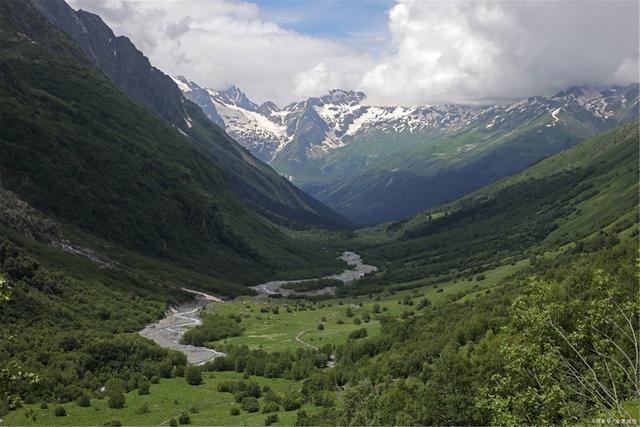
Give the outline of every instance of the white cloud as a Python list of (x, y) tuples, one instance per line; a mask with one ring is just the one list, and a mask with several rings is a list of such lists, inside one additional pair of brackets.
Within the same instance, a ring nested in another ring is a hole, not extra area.
[[(302, 97), (321, 94), (334, 87), (351, 87), (356, 85), (361, 75), (374, 63), (371, 54), (359, 53), (343, 44), (328, 38), (308, 36), (287, 30), (273, 22), (263, 20), (257, 7), (252, 3), (219, 0), (209, 2), (186, 0), (98, 2), (90, 0), (70, 0), (70, 5), (99, 14), (117, 35), (126, 35), (149, 57), (154, 65), (170, 74), (183, 74), (194, 81), (212, 88), (223, 88), (236, 84), (256, 102), (271, 100), (281, 105), (298, 100)], [(318, 73), (319, 66), (324, 70)]]
[(638, 81), (638, 2), (552, 1), (471, 2), (455, 1), (446, 2), (402, 0), (389, 12), (389, 24), (394, 47), (393, 53), (380, 59), (379, 63), (363, 76), (360, 85), (372, 102), (393, 103), (484, 102), (507, 100), (538, 94), (548, 94), (575, 85), (623, 84)]
[(281, 105), (305, 97), (322, 94), (334, 87), (365, 90), (371, 103), (396, 104), (415, 104), (447, 102), (492, 102), (554, 92), (575, 85), (623, 84), (638, 81), (638, 2), (608, 1), (450, 1), (400, 0), (388, 13), (388, 41), (365, 48), (358, 44), (325, 36), (310, 36), (290, 31), (265, 18), (256, 4), (242, 1), (220, 0), (208, 2), (195, 0), (117, 1), (71, 0), (70, 5), (97, 13), (119, 34), (126, 35), (161, 69), (170, 74), (182, 74), (209, 87), (220, 89), (235, 83), (256, 101), (273, 100)]

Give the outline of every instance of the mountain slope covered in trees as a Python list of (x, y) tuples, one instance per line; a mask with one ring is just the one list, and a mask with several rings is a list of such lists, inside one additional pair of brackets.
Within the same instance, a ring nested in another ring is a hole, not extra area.
[[(332, 256), (288, 237), (277, 227), (252, 210), (230, 189), (234, 184), (205, 150), (121, 92), (88, 61), (82, 51), (64, 34), (47, 22), (29, 2), (23, 1), (2, 2), (2, 59), (0, 63), (0, 96), (2, 100), (2, 143), (0, 147), (2, 185), (45, 214), (104, 240), (144, 255), (168, 260), (197, 271), (243, 282), (256, 281), (290, 269), (304, 269), (313, 257), (313, 264), (333, 265)], [(215, 131), (214, 125), (193, 124), (195, 137), (207, 131)]]
[(230, 184), (230, 191), (261, 215), (284, 225), (299, 227), (319, 226), (337, 228), (349, 224), (346, 220), (321, 203), (301, 191), (268, 166), (257, 159), (234, 141), (216, 125), (212, 125), (200, 108), (185, 98), (171, 78), (151, 65), (147, 57), (125, 36), (116, 36), (99, 16), (82, 10), (75, 11), (63, 0), (33, 0), (33, 4), (54, 24), (73, 39), (84, 52), (89, 60), (128, 96), (144, 105), (153, 113), (187, 136), (196, 145), (218, 166)]

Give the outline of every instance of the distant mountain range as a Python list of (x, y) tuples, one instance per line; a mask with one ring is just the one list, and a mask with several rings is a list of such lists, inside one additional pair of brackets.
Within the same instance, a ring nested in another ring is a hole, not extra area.
[(505, 105), (471, 106), (467, 105), (379, 106), (367, 105), (365, 93), (356, 91), (332, 90), (328, 95), (311, 98), (280, 108), (270, 101), (257, 105), (235, 86), (225, 90), (207, 89), (179, 75), (173, 79), (186, 97), (201, 106), (206, 115), (250, 151), (307, 191), (352, 220), (363, 223), (399, 219), (459, 196), (503, 177), (517, 172), (547, 156), (554, 154), (598, 133), (627, 122), (638, 116), (638, 84), (600, 89), (575, 87), (549, 97), (535, 96)]

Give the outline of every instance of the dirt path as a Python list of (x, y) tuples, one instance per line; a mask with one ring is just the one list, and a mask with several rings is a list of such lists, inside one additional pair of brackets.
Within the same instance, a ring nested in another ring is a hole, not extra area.
[(272, 295), (279, 294), (286, 296), (293, 294), (311, 296), (316, 295), (335, 294), (335, 287), (328, 287), (318, 290), (306, 292), (296, 292), (292, 290), (282, 288), (283, 285), (291, 283), (299, 283), (321, 279), (332, 279), (339, 280), (346, 284), (357, 280), (361, 278), (366, 274), (377, 271), (377, 267), (372, 265), (364, 264), (361, 258), (357, 253), (349, 251), (344, 251), (339, 258), (347, 263), (349, 267), (339, 274), (312, 279), (280, 281), (273, 281), (250, 287), (262, 295)]
[(152, 340), (162, 347), (177, 350), (186, 354), (188, 361), (193, 364), (200, 365), (219, 357), (225, 354), (212, 349), (190, 345), (181, 344), (180, 340), (187, 330), (202, 323), (198, 315), (204, 306), (213, 301), (222, 301), (216, 297), (210, 295), (195, 291), (184, 289), (185, 291), (193, 293), (197, 295), (195, 300), (169, 309), (164, 318), (155, 323), (149, 325), (139, 332), (139, 334)]
[(318, 350), (318, 347), (315, 346), (301, 340), (301, 336), (305, 333), (309, 331), (310, 330), (304, 330), (300, 332), (295, 336), (295, 340), (300, 343), (315, 350)]

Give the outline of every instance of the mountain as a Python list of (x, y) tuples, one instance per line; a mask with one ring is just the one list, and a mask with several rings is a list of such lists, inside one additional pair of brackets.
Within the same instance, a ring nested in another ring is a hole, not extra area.
[[(67, 35), (45, 20), (27, 0), (11, 0), (0, 3), (0, 36), (3, 52), (0, 62), (0, 126), (0, 180), (3, 190), (15, 195), (17, 200), (11, 203), (19, 210), (26, 206), (58, 225), (70, 243), (60, 240), (64, 249), (73, 253), (73, 245), (86, 245), (93, 252), (114, 257), (112, 265), (120, 265), (124, 273), (145, 264), (148, 271), (181, 268), (188, 271), (170, 278), (174, 285), (187, 280), (192, 271), (208, 276), (225, 293), (244, 292), (239, 286), (294, 271), (308, 270), (309, 275), (319, 262), (325, 272), (337, 267), (333, 255), (290, 236), (291, 232), (276, 225), (237, 195), (239, 191), (248, 191), (230, 181), (229, 169), (255, 171), (251, 178), (264, 180), (264, 192), (270, 192), (268, 178), (258, 174), (264, 169), (257, 160), (238, 148), (237, 157), (225, 159), (230, 163), (224, 171), (212, 158), (216, 151), (206, 151), (207, 136), (216, 135), (218, 144), (233, 148), (233, 141), (206, 119), (194, 121), (190, 137), (130, 98), (111, 82)], [(194, 116), (200, 109), (192, 104), (185, 104), (186, 113)], [(12, 229), (28, 229), (10, 217), (7, 221)], [(303, 194), (281, 179), (292, 196)], [(278, 208), (277, 199), (263, 201)]]
[[(423, 284), (432, 280), (462, 280), (501, 265), (507, 265), (537, 253), (551, 252), (569, 245), (592, 246), (612, 237), (633, 232), (638, 224), (639, 122), (635, 120), (627, 125), (610, 130), (587, 141), (548, 158), (511, 177), (507, 177), (462, 198), (417, 215), (407, 220), (382, 224), (359, 232), (356, 240), (361, 242), (361, 249), (371, 263), (386, 266), (384, 277), (371, 280), (371, 285), (383, 286), (390, 282), (408, 286), (416, 280)], [(362, 293), (369, 292), (363, 285)]]
[[(176, 84), (170, 77), (151, 65), (149, 61), (127, 37), (115, 35), (99, 16), (81, 10), (75, 11), (63, 0), (31, 0), (45, 17), (74, 40), (92, 63), (128, 96), (144, 105), (151, 112), (161, 118), (200, 147), (203, 151), (220, 169), (230, 184), (231, 191), (254, 210), (273, 221), (285, 225), (297, 227), (319, 226), (336, 228), (349, 224), (346, 220), (297, 188), (271, 168), (256, 159), (216, 126), (212, 126), (199, 108), (184, 97)], [(252, 108), (251, 103), (240, 98), (241, 92), (229, 91), (227, 102), (236, 102), (244, 108)]]
[(272, 103), (259, 107), (243, 94), (237, 98), (226, 96), (224, 91), (205, 89), (183, 77), (176, 77), (186, 96), (203, 107), (210, 118), (220, 124), (244, 146), (307, 191), (342, 214), (359, 223), (370, 223), (403, 218), (443, 202), (454, 199), (503, 177), (519, 172), (543, 158), (561, 151), (603, 131), (638, 117), (638, 84), (604, 89), (572, 88), (550, 97), (536, 96), (505, 105), (474, 106), (456, 105), (438, 105), (411, 107), (369, 106), (362, 92), (334, 90), (327, 95), (292, 104), (280, 109)]

